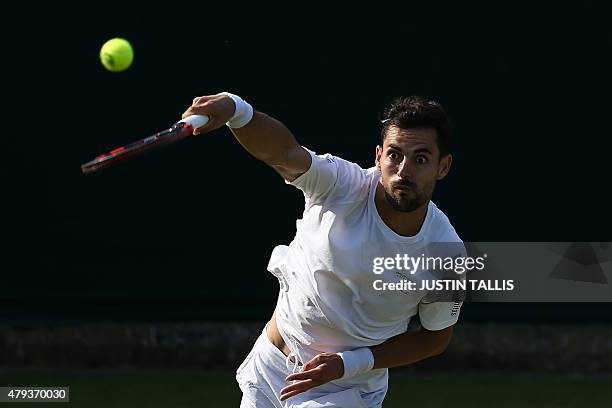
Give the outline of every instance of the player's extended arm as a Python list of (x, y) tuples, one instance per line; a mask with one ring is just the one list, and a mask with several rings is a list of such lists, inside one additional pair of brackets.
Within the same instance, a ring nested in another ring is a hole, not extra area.
[[(256, 111), (250, 121), (242, 127), (231, 129), (235, 137), (246, 150), (256, 158), (271, 166), (284, 178), (291, 181), (308, 170), (311, 162), (311, 156), (305, 149), (301, 147), (289, 129), (281, 122), (261, 112)], [(195, 97), (190, 108), (183, 114), (183, 118), (195, 114), (208, 115), (210, 119), (208, 123), (194, 132), (196, 134), (209, 132), (222, 126), (233, 117), (236, 109), (235, 102), (228, 96), (223, 94)]]
[[(425, 329), (404, 333), (389, 339), (380, 345), (369, 347), (374, 357), (374, 368), (388, 368), (410, 364), (442, 353), (448, 345), (452, 336), (453, 326), (437, 331), (430, 331)], [(341, 357), (335, 353), (320, 353), (303, 365), (302, 371), (298, 373), (289, 375), (285, 380), (296, 381), (280, 390), (280, 399), (284, 400), (312, 388), (340, 378), (344, 375), (344, 363)]]
[(236, 129), (231, 129), (236, 138), (244, 148), (256, 158), (271, 166), (282, 176), (287, 180), (292, 181), (308, 170), (311, 163), (311, 155), (300, 146), (288, 128), (281, 122), (263, 113), (255, 111), (252, 119), (246, 126)]

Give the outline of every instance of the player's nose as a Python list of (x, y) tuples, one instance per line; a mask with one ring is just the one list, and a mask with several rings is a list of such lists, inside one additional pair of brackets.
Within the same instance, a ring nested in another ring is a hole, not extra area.
[(400, 178), (404, 179), (405, 178), (410, 178), (412, 175), (412, 169), (409, 162), (408, 158), (405, 157), (404, 159), (398, 168), (397, 174)]

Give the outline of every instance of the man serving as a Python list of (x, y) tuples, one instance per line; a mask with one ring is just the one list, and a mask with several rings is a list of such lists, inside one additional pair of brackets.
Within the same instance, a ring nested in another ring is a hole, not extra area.
[[(306, 198), (303, 218), (298, 220), (295, 238), (288, 246), (280, 245), (273, 250), (267, 269), (279, 279), (280, 289), (275, 312), (236, 375), (243, 394), (241, 407), (380, 407), (387, 390), (388, 368), (410, 364), (442, 353), (449, 344), (462, 302), (430, 301), (427, 291), (382, 291), (375, 288), (374, 281), (395, 282), (420, 276), (421, 270), (409, 275), (392, 268), (373, 274), (373, 260), (380, 257), (423, 256), (431, 243), (462, 243), (446, 216), (431, 200), (436, 183), (447, 175), (451, 166), (449, 121), (445, 110), (436, 102), (417, 96), (394, 99), (385, 110), (380, 143), (375, 150), (375, 167), (367, 169), (333, 155), (318, 155), (300, 145), (287, 127), (277, 120), (258, 111), (240, 97), (226, 92), (195, 98), (183, 117), (195, 114), (209, 115), (210, 121), (193, 133), (206, 133), (227, 124), (241, 145), (256, 158), (269, 165), (289, 183), (301, 190)], [(421, 321), (417, 329), (408, 330), (411, 321)]]

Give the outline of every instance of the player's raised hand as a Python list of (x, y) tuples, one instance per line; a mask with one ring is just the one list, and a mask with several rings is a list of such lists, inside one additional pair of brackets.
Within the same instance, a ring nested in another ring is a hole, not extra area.
[(283, 401), (291, 397), (315, 387), (336, 379), (341, 378), (344, 372), (344, 364), (342, 359), (337, 353), (322, 353), (317, 355), (305, 364), (299, 373), (289, 375), (285, 380), (297, 382), (287, 386), (280, 390), (280, 399)]
[(227, 121), (231, 119), (235, 112), (236, 108), (234, 101), (228, 96), (224, 94), (218, 94), (214, 95), (202, 96), (194, 98), (191, 106), (182, 114), (182, 118), (197, 114), (200, 115), (206, 115), (209, 117), (209, 121), (203, 126), (194, 130), (194, 134), (206, 133), (219, 128), (223, 126)]

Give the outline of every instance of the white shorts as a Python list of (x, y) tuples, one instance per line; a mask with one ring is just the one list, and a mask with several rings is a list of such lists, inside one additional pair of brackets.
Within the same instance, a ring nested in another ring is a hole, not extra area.
[(279, 401), (280, 390), (290, 383), (284, 380), (291, 372), (286, 363), (286, 356), (267, 338), (267, 325), (256, 341), (251, 351), (236, 372), (236, 379), (243, 393), (240, 408), (315, 408), (332, 407), (355, 408), (376, 408), (381, 406), (386, 390), (363, 396), (357, 388), (343, 388), (331, 382), (314, 388), (299, 394), (284, 401)]

